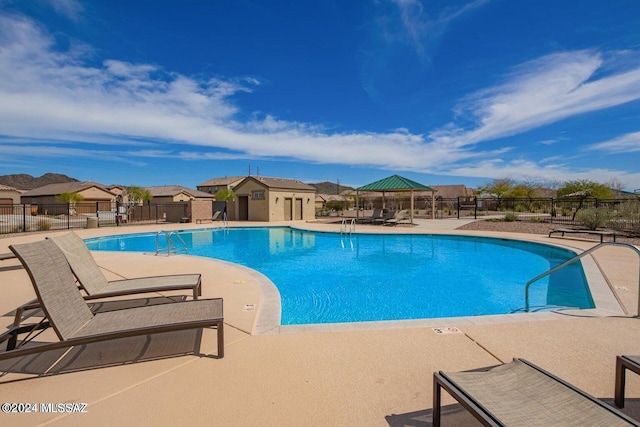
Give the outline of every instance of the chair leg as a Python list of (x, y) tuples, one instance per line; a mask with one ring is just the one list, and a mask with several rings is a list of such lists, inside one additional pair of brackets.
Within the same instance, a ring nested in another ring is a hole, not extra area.
[(441, 390), (442, 390), (438, 381), (434, 374), (433, 389), (433, 398), (432, 419), (432, 423), (433, 427), (440, 427), (441, 423)]
[(217, 326), (218, 349), (218, 358), (223, 358), (224, 356), (224, 323), (222, 320)]
[(615, 387), (614, 403), (619, 409), (624, 407), (626, 372), (626, 368), (623, 364), (623, 359), (619, 356), (617, 356), (616, 361)]

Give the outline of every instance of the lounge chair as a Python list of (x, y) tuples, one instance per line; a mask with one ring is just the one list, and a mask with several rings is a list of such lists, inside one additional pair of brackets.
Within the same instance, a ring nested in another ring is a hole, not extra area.
[(639, 375), (640, 375), (640, 356), (621, 355), (616, 357), (616, 369), (615, 392), (614, 402), (617, 407), (622, 408), (624, 407), (626, 376), (626, 369), (630, 370)]
[(614, 426), (640, 426), (637, 422), (614, 408), (580, 390), (548, 372), (522, 359), (514, 359), (512, 362), (480, 370), (452, 373), (434, 372), (433, 427), (439, 427), (441, 420), (441, 387), (446, 390), (479, 421), (486, 426), (585, 426), (589, 425)]
[(392, 218), (384, 222), (383, 225), (392, 225), (394, 226), (401, 223), (410, 223), (411, 219), (405, 211), (400, 211)]
[(365, 224), (374, 222), (377, 219), (381, 218), (382, 214), (382, 209), (374, 209), (374, 210), (371, 216), (359, 219), (358, 222), (359, 223)]
[(374, 224), (378, 225), (383, 224), (387, 221), (395, 217), (397, 213), (396, 211), (392, 210), (387, 210), (381, 217), (374, 220), (373, 219), (373, 224)]
[(158, 292), (174, 290), (192, 290), (193, 298), (197, 300), (201, 293), (201, 274), (168, 275), (108, 281), (97, 264), (84, 242), (76, 233), (71, 232), (64, 235), (49, 237), (61, 250), (78, 281), (89, 296), (88, 299), (137, 294), (151, 292)]
[(36, 345), (26, 345), (29, 335), (17, 345), (17, 336), (25, 332), (30, 325), (22, 326), (16, 325), (0, 336), (0, 342), (8, 340), (7, 350), (0, 353), (0, 360), (29, 355), (57, 349), (122, 338), (214, 326), (217, 330), (217, 358), (224, 357), (223, 315), (223, 300), (219, 298), (215, 299), (195, 300), (93, 313), (77, 288), (73, 274), (63, 254), (52, 240), (44, 240), (37, 242), (10, 246), (11, 251), (17, 256), (28, 273), (47, 322), (54, 330), (60, 341)]

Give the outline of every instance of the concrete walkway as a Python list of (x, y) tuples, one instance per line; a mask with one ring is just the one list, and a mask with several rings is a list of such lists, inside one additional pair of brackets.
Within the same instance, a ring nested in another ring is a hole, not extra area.
[[(225, 357), (167, 356), (192, 352), (199, 342), (202, 354), (215, 354), (216, 335), (214, 330), (204, 330), (200, 339), (197, 333), (173, 333), (92, 345), (70, 351), (46, 376), (47, 369), (60, 355), (47, 353), (34, 357), (0, 362), (0, 393), (4, 402), (59, 403), (87, 403), (86, 413), (0, 413), (1, 425), (98, 425), (351, 426), (430, 426), (432, 401), (432, 373), (437, 370), (458, 371), (506, 362), (517, 356), (528, 359), (608, 403), (612, 402), (616, 354), (640, 354), (640, 324), (637, 315), (639, 262), (636, 254), (627, 248), (608, 247), (596, 253), (590, 265), (600, 272), (604, 299), (614, 306), (563, 314), (543, 313), (434, 320), (421, 322), (385, 322), (379, 325), (343, 325), (336, 327), (311, 327), (304, 331), (265, 327), (264, 315), (272, 301), (262, 291), (270, 286), (268, 279), (256, 272), (217, 260), (186, 256), (155, 256), (148, 254), (94, 252), (94, 256), (109, 278), (200, 272), (203, 276), (203, 297), (223, 297), (225, 306)], [(569, 238), (552, 240), (544, 236), (454, 231), (463, 220), (420, 220), (417, 227), (357, 227), (357, 232), (436, 233), (495, 236), (534, 240), (584, 250), (594, 243)], [(13, 309), (35, 297), (28, 278), (16, 260), (0, 261), (1, 286), (0, 313), (4, 327), (12, 323)], [(628, 376), (626, 412), (640, 421), (640, 377)], [(445, 425), (478, 425), (474, 420), (447, 396)], [(83, 238), (111, 234), (155, 231), (156, 225), (77, 230)], [(52, 232), (0, 238), (0, 253), (7, 252), (10, 244), (43, 239)], [(295, 227), (324, 231), (339, 231), (341, 224), (299, 223)], [(204, 228), (200, 225), (162, 225), (162, 229)], [(50, 330), (37, 340), (54, 339)]]

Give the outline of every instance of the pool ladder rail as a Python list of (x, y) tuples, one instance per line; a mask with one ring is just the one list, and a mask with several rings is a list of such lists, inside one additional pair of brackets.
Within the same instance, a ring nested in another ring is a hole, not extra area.
[(350, 234), (355, 231), (356, 226), (356, 222), (355, 218), (351, 219), (349, 222), (347, 218), (344, 218), (341, 223), (340, 233), (343, 234)]
[[(529, 289), (532, 284), (537, 281), (579, 260), (583, 257), (605, 246), (611, 246), (626, 247), (631, 249), (640, 257), (640, 249), (633, 245), (627, 243), (611, 242), (603, 242), (581, 253), (559, 265), (539, 275), (528, 281), (525, 285), (525, 312), (530, 312)], [(640, 295), (639, 293), (638, 306), (638, 311), (636, 317), (640, 317)], [(638, 283), (638, 288), (640, 292), (640, 272), (639, 270)]]
[[(178, 249), (177, 242), (181, 244), (185, 254), (188, 254), (188, 248), (186, 243), (179, 234), (178, 232), (172, 231), (158, 231), (155, 238), (156, 248), (155, 256), (162, 252), (166, 251), (167, 256), (178, 253)], [(166, 236), (167, 246), (166, 248), (160, 248), (160, 237), (163, 233)]]
[(351, 234), (355, 231), (356, 225), (356, 219), (351, 219), (350, 221), (346, 218), (342, 220), (341, 225), (340, 233), (341, 239), (341, 245), (342, 249), (345, 249), (345, 243), (343, 237), (346, 234), (349, 238), (349, 245), (351, 250), (355, 249), (354, 248), (353, 242), (351, 239)]

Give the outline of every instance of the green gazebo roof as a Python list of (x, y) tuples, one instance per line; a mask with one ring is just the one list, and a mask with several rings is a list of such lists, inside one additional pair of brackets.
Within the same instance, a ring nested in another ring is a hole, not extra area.
[(432, 191), (436, 191), (436, 190), (428, 186), (416, 182), (398, 175), (394, 175), (357, 188), (357, 191), (407, 191), (411, 190)]

